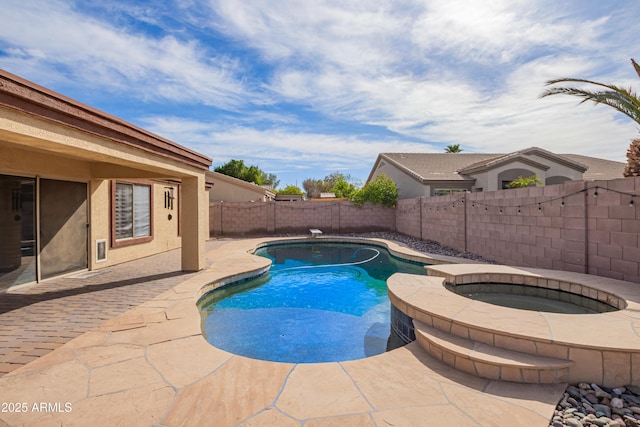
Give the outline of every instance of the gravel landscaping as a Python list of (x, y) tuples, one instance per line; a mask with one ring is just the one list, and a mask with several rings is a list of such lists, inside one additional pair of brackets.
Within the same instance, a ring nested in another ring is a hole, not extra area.
[(396, 241), (405, 244), (406, 246), (418, 251), (430, 254), (457, 257), (487, 263), (495, 264), (495, 262), (484, 258), (478, 255), (466, 252), (462, 252), (452, 248), (444, 246), (432, 241), (425, 241), (416, 239), (412, 237), (395, 232), (371, 232), (367, 233), (352, 233), (342, 234), (342, 236), (368, 238), (379, 238)]

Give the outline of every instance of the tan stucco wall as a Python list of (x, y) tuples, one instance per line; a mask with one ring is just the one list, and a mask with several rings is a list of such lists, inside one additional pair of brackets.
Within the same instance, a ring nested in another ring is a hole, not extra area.
[(209, 210), (208, 195), (205, 189), (205, 174), (199, 176), (187, 178), (182, 181), (182, 188), (183, 206), (187, 206), (191, 208), (182, 210), (183, 226), (182, 231), (183, 243), (181, 248), (182, 264), (183, 270), (190, 271), (196, 271), (205, 267), (205, 254), (203, 248), (196, 244), (197, 241), (201, 241), (203, 246), (206, 240), (209, 236)]
[[(84, 182), (89, 184), (89, 269), (100, 268), (180, 247), (182, 242), (178, 234), (178, 202), (176, 198), (172, 221), (167, 219), (168, 212), (164, 208), (164, 185), (154, 185), (154, 236), (153, 241), (115, 249), (109, 246), (110, 220), (110, 197), (109, 182), (112, 178), (127, 181), (138, 179), (163, 180), (167, 179), (191, 181), (193, 185), (191, 202), (199, 208), (189, 210), (198, 212), (183, 223), (182, 236), (188, 235), (196, 240), (188, 243), (191, 258), (188, 262), (190, 271), (204, 268), (204, 243), (208, 237), (208, 195), (205, 189), (205, 171), (176, 160), (142, 149), (126, 145), (110, 139), (65, 126), (8, 108), (0, 107), (0, 174), (35, 177)], [(97, 239), (108, 239), (107, 262), (96, 263), (95, 244)], [(179, 197), (176, 186), (175, 196)]]
[(84, 159), (94, 177), (105, 177), (99, 175), (110, 175), (117, 174), (124, 177), (167, 177), (179, 175), (192, 176), (205, 171), (199, 171), (175, 160), (158, 156), (140, 149), (122, 144), (112, 140), (44, 120), (16, 111), (0, 107), (0, 141), (14, 142), (27, 148), (32, 151), (44, 153), (47, 155), (56, 154), (62, 157), (76, 159)]
[[(90, 235), (90, 268), (96, 269), (105, 267), (150, 255), (178, 248), (181, 244), (181, 239), (178, 235), (178, 196), (177, 185), (172, 185), (175, 189), (174, 194), (176, 198), (174, 202), (174, 210), (164, 209), (164, 186), (171, 186), (171, 184), (156, 182), (152, 184), (153, 190), (153, 238), (152, 242), (134, 244), (129, 246), (114, 248), (110, 247), (110, 232), (111, 226), (110, 211), (111, 207), (110, 180), (92, 180), (90, 184), (91, 203), (92, 207)], [(107, 261), (97, 262), (95, 252), (96, 240), (107, 239)], [(173, 219), (167, 218), (170, 213)]]
[(261, 201), (265, 201), (264, 190), (262, 189), (255, 189), (259, 191), (252, 190), (220, 180), (215, 180), (214, 186), (209, 193), (209, 203), (222, 201), (229, 202), (242, 202)]
[(23, 147), (6, 143), (0, 132), (0, 173), (11, 175), (19, 175), (35, 177), (37, 175), (44, 178), (51, 178), (74, 181), (81, 181), (86, 182), (91, 176), (91, 169), (89, 163), (60, 155), (30, 150)]
[(545, 171), (541, 169), (533, 167), (532, 165), (518, 161), (508, 163), (482, 173), (472, 174), (477, 179), (474, 188), (482, 188), (484, 192), (491, 191), (496, 191), (501, 189), (501, 183), (498, 179), (499, 174), (505, 171), (516, 169), (522, 169), (530, 171), (534, 174), (544, 183), (546, 175)]
[(533, 172), (541, 181), (544, 185), (546, 177), (559, 176), (563, 176), (569, 178), (569, 180), (581, 180), (583, 175), (582, 173), (574, 169), (561, 164), (555, 163), (548, 159), (535, 155), (526, 156), (537, 162), (549, 166), (549, 170), (543, 170), (526, 163), (517, 160), (512, 162), (507, 163), (487, 171), (473, 174), (476, 179), (476, 183), (474, 188), (481, 188), (485, 191), (495, 191), (501, 189), (501, 183), (498, 179), (498, 176), (501, 172), (513, 169), (524, 169)]
[[(89, 191), (90, 220), (89, 243), (89, 268), (100, 268), (180, 247), (180, 238), (178, 234), (178, 202), (179, 194), (177, 185), (159, 182), (153, 184), (154, 194), (154, 239), (150, 242), (119, 248), (108, 248), (106, 262), (95, 263), (95, 240), (100, 239), (106, 239), (109, 243), (110, 235), (110, 180), (91, 179), (90, 170), (90, 165), (86, 162), (24, 150), (9, 144), (5, 144), (0, 139), (0, 174), (57, 179), (82, 182), (88, 183)], [(175, 190), (174, 210), (170, 211), (164, 208), (164, 186), (173, 186)], [(168, 213), (172, 214), (172, 220), (168, 220)]]
[(384, 174), (394, 181), (399, 190), (399, 197), (400, 199), (429, 196), (431, 189), (429, 185), (424, 185), (400, 170), (393, 165), (387, 163), (384, 165), (377, 168), (372, 175), (371, 180), (373, 180), (379, 175)]

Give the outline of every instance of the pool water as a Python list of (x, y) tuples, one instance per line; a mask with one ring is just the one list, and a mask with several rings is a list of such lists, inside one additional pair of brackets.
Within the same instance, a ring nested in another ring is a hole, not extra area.
[(597, 300), (580, 295), (564, 291), (531, 286), (501, 283), (476, 283), (448, 286), (449, 290), (472, 299), (506, 307), (534, 311), (570, 314), (592, 314), (619, 310), (617, 308)]
[(207, 294), (199, 303), (203, 321), (203, 332), (208, 342), (217, 347), (236, 354), (258, 359), (283, 362), (302, 363), (352, 360), (379, 354), (402, 345), (402, 341), (391, 332), (389, 316), (390, 304), (387, 296), (386, 279), (396, 272), (424, 274), (423, 266), (392, 257), (385, 248), (355, 244), (324, 243), (304, 244), (269, 245), (255, 253), (272, 259), (272, 267), (268, 273), (253, 279), (231, 284)]

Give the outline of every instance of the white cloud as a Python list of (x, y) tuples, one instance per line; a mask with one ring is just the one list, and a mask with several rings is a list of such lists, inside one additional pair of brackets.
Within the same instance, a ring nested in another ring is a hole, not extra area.
[[(538, 110), (556, 110), (556, 103), (546, 103), (538, 99), (546, 80), (560, 76), (584, 74), (595, 62), (586, 54), (607, 45), (601, 38), (609, 20), (609, 15), (588, 17), (568, 14), (571, 4), (564, 10), (547, 2), (497, 0), (479, 3), (471, 0), (456, 0), (444, 2), (412, 3), (412, 7), (385, 2), (350, 3), (350, 7), (337, 7), (335, 2), (312, 3), (292, 1), (239, 4), (235, 2), (215, 2), (218, 13), (225, 18), (226, 30), (251, 45), (273, 61), (285, 64), (276, 70), (268, 88), (285, 100), (307, 104), (328, 117), (384, 126), (399, 134), (442, 143), (460, 143), (479, 148), (497, 146), (506, 151), (504, 138), (527, 145), (538, 145), (549, 140), (549, 128), (563, 126), (555, 133), (566, 136), (568, 132), (598, 126), (598, 132), (613, 132), (619, 137), (623, 127), (604, 116), (609, 126), (602, 127), (598, 120), (582, 123), (582, 128), (553, 120), (559, 113), (543, 113)], [(534, 53), (553, 52), (535, 59), (528, 58)], [(579, 111), (577, 120), (588, 112)]]
[[(458, 0), (434, 1), (395, 0), (319, 1), (294, 0), (237, 2), (233, 0), (181, 1), (151, 7), (127, 6), (118, 13), (156, 28), (154, 37), (121, 20), (82, 13), (61, 1), (8, 1), (0, 17), (0, 63), (42, 84), (68, 79), (88, 91), (96, 87), (144, 100), (135, 107), (154, 106), (154, 113), (140, 113), (134, 118), (154, 131), (213, 157), (217, 162), (235, 158), (253, 159), (266, 170), (313, 168), (369, 168), (380, 151), (441, 151), (445, 144), (461, 144), (466, 152), (504, 152), (536, 145), (557, 152), (574, 152), (623, 160), (629, 140), (638, 135), (633, 123), (605, 107), (577, 106), (578, 100), (568, 97), (538, 98), (546, 80), (559, 77), (584, 77), (638, 87), (628, 60), (636, 38), (634, 27), (640, 8), (635, 0), (626, 0), (616, 4), (579, 0), (558, 3), (552, 0)], [(367, 131), (366, 136), (344, 128), (347, 122)], [(392, 141), (373, 134), (375, 128), (386, 128), (382, 135), (393, 135)], [(226, 114), (202, 105), (234, 110)], [(334, 122), (341, 126), (333, 132), (328, 130)], [(165, 118), (156, 112), (166, 106)], [(178, 110), (187, 103), (193, 110)]]
[(268, 171), (276, 171), (284, 168), (289, 170), (303, 167), (326, 170), (370, 168), (379, 152), (408, 152), (433, 151), (435, 147), (422, 143), (377, 139), (368, 139), (351, 136), (298, 132), (281, 127), (264, 130), (227, 123), (211, 123), (175, 117), (147, 117), (144, 121), (145, 128), (163, 136), (195, 149), (213, 158), (216, 165), (232, 159), (241, 159), (250, 164), (259, 164), (262, 169)]
[(427, 51), (446, 52), (446, 56), (454, 56), (467, 62), (472, 61), (491, 64), (503, 64), (518, 57), (528, 56), (530, 50), (542, 46), (582, 48), (587, 47), (592, 49), (596, 47), (598, 38), (607, 19), (606, 17), (590, 20), (564, 19), (560, 16), (553, 16), (553, 6), (543, 1), (517, 0), (492, 0), (480, 2), (472, 0), (451, 0), (444, 2), (428, 2), (423, 14), (417, 18), (412, 28), (412, 41)]
[(156, 38), (133, 32), (128, 28), (115, 26), (72, 10), (67, 2), (51, 1), (8, 1), (12, 4), (4, 3), (0, 27), (0, 39), (12, 56), (11, 63), (19, 70), (24, 70), (24, 75), (37, 74), (41, 84), (46, 84), (52, 71), (62, 68), (66, 76), (81, 84), (97, 86), (104, 90), (127, 92), (132, 95), (155, 101), (166, 100), (189, 103), (199, 103), (228, 108), (246, 103), (248, 99), (255, 97), (236, 75), (238, 71), (234, 59), (224, 56), (207, 57), (206, 52), (211, 51), (194, 40), (183, 42), (170, 35)]

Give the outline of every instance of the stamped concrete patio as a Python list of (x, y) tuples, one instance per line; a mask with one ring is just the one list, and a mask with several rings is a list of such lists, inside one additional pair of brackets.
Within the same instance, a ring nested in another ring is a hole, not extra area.
[[(38, 350), (38, 341), (53, 335), (58, 348), (42, 356), (31, 350), (29, 358), (13, 359), (27, 363), (0, 378), (0, 393), (4, 411), (0, 413), (0, 425), (57, 426), (115, 425), (130, 426), (383, 426), (464, 425), (487, 426), (546, 426), (567, 384), (535, 385), (486, 380), (459, 372), (432, 358), (416, 343), (370, 358), (339, 363), (293, 364), (259, 361), (231, 354), (209, 345), (201, 335), (201, 320), (195, 302), (208, 284), (233, 280), (240, 275), (265, 269), (269, 261), (247, 253), (265, 238), (208, 242), (208, 268), (198, 273), (185, 275), (168, 272), (164, 262), (157, 263), (165, 284), (139, 291), (138, 299), (129, 296), (127, 290), (136, 280), (110, 288), (110, 301), (120, 308), (113, 309), (98, 296), (109, 284), (79, 287), (56, 294), (58, 303), (47, 312), (25, 311), (47, 301), (44, 283), (22, 292), (25, 304), (0, 314), (2, 326), (12, 315), (15, 322), (3, 332), (0, 348), (24, 330), (30, 331), (29, 345)], [(83, 295), (80, 310), (96, 314), (81, 327), (75, 327), (66, 336), (54, 327), (62, 320), (55, 313), (66, 308), (65, 299)], [(139, 276), (153, 277), (155, 272), (135, 266), (154, 264), (148, 259), (122, 265), (120, 270), (137, 271)], [(420, 256), (416, 252), (388, 242), (393, 250)], [(98, 276), (85, 277), (66, 280), (95, 280)], [(110, 272), (102, 273), (104, 279), (118, 271), (116, 267)], [(15, 299), (15, 293), (0, 296)], [(154, 296), (163, 287), (168, 289)]]

